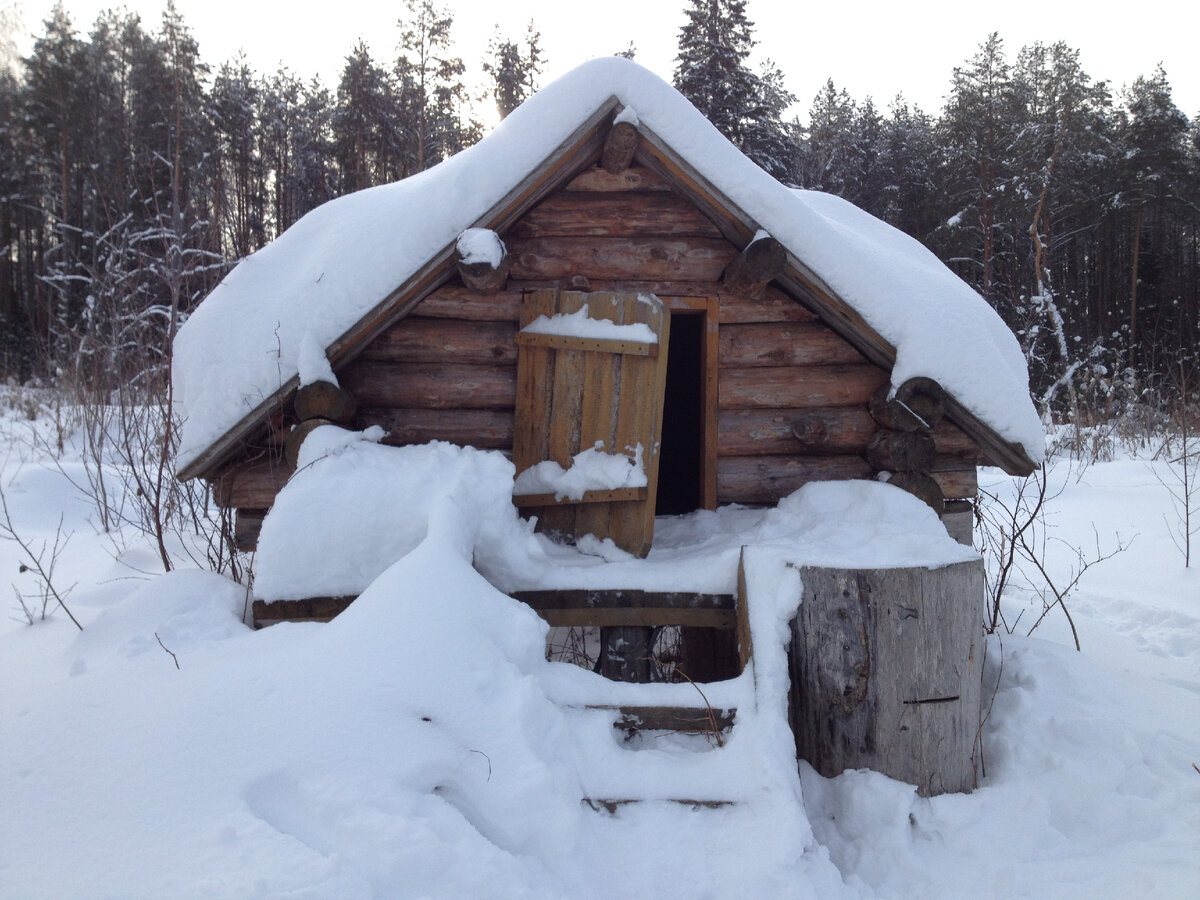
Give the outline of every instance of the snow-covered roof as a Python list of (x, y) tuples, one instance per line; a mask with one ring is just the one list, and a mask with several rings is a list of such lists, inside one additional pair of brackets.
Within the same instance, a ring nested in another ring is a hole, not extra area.
[(918, 242), (835, 196), (786, 188), (747, 159), (671, 86), (630, 60), (607, 58), (587, 62), (534, 95), (479, 144), (412, 178), (338, 198), (312, 211), (269, 245), (241, 262), (210, 294), (180, 330), (174, 346), (175, 401), (183, 422), (177, 462), (182, 473), (283, 389), (293, 386), (305, 345), (332, 346), (434, 259), (446, 254), (464, 230), (477, 225), (613, 98), (636, 114), (639, 129), (654, 136), (774, 238), (896, 350), (892, 384), (922, 375), (938, 381), (958, 403), (1007, 443), (1020, 444), (1033, 461), (1042, 459), (1043, 430), (1029, 397), (1027, 366), (1014, 336), (987, 303)]

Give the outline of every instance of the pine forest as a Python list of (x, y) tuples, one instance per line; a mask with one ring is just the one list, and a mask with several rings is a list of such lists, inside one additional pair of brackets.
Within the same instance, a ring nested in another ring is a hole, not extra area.
[[(106, 12), (84, 30), (60, 4), (42, 25), (31, 52), (0, 74), (0, 379), (96, 389), (135, 385), (155, 393), (164, 389), (171, 336), (181, 320), (240, 258), (261, 248), (313, 207), (344, 193), (408, 177), (481, 139), (480, 104), (493, 104), (501, 118), (537, 89), (545, 61), (535, 23), (518, 36), (496, 33), (482, 60), (486, 89), (465, 84), (463, 59), (454, 55), (452, 13), (429, 0), (407, 0), (396, 28), (394, 59), (362, 43), (348, 49), (337, 86), (302, 80), (287, 69), (260, 74), (239, 58), (211, 67), (172, 2), (154, 26), (123, 10)], [(897, 94), (883, 102), (853, 97), (830, 81), (818, 86), (804, 116), (777, 63), (750, 66), (754, 38), (743, 0), (689, 0), (678, 42), (674, 85), (738, 147), (783, 183), (839, 194), (924, 243), (1000, 312), (1026, 348), (1035, 399), (1045, 416), (1082, 425), (1131, 413), (1162, 414), (1196, 390), (1200, 272), (1200, 129), (1173, 103), (1168, 74), (1159, 67), (1119, 90), (1081, 68), (1078, 51), (1062, 42), (1010, 49), (993, 33), (949, 74), (943, 108), (923, 111)]]

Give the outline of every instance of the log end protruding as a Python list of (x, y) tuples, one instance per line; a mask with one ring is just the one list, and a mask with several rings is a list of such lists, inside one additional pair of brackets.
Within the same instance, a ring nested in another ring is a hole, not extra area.
[(304, 441), (311, 432), (322, 426), (336, 424), (330, 420), (322, 418), (311, 418), (299, 423), (290, 433), (284, 449), (284, 456), (288, 466), (294, 469), (297, 465), (300, 449)]
[(869, 440), (866, 449), (866, 459), (874, 469), (895, 472), (931, 472), (937, 453), (933, 437), (929, 432), (920, 430), (908, 432), (879, 429)]
[(945, 496), (938, 482), (929, 473), (911, 472), (894, 472), (889, 475), (886, 482), (911, 494), (927, 504), (941, 517), (945, 509)]
[(618, 121), (612, 126), (605, 141), (600, 160), (600, 167), (611, 174), (619, 174), (628, 168), (632, 162), (639, 142), (640, 136), (634, 124), (628, 121)]
[(462, 233), (455, 247), (456, 266), (463, 285), (475, 293), (494, 293), (503, 290), (509, 274), (509, 257), (505, 245), (496, 233), (487, 229), (473, 228)]
[(762, 232), (750, 242), (738, 257), (731, 262), (722, 275), (723, 287), (730, 292), (755, 298), (760, 297), (768, 284), (782, 274), (786, 265), (787, 254), (783, 244)]
[(297, 417), (301, 422), (312, 419), (319, 419), (345, 426), (350, 424), (357, 409), (356, 401), (350, 393), (337, 385), (327, 381), (314, 381), (299, 388), (292, 404)]
[(889, 385), (884, 385), (870, 397), (868, 408), (872, 416), (881, 427), (898, 431), (928, 431), (935, 427), (945, 415), (945, 391), (935, 380), (925, 377), (914, 377), (901, 384), (892, 395)]

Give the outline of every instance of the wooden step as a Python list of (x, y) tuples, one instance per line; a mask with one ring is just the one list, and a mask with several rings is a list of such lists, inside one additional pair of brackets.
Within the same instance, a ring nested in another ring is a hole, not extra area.
[(514, 592), (512, 596), (528, 605), (552, 626), (589, 626), (612, 627), (677, 625), (695, 627), (734, 628), (738, 625), (735, 601), (733, 594), (713, 594), (693, 592), (661, 592), (632, 589), (565, 589), (561, 590), (530, 590)]
[(618, 706), (596, 705), (586, 708), (613, 711), (615, 715), (613, 726), (630, 734), (641, 731), (658, 730), (694, 734), (712, 734), (719, 735), (730, 730), (733, 726), (737, 709), (729, 708), (666, 706)]
[(737, 801), (705, 799), (666, 798), (658, 800), (626, 798), (620, 799), (594, 798), (581, 798), (581, 804), (597, 812), (605, 812), (609, 814), (616, 814), (619, 809), (625, 806), (647, 802), (666, 802), (689, 807), (694, 810), (727, 808), (736, 805)]

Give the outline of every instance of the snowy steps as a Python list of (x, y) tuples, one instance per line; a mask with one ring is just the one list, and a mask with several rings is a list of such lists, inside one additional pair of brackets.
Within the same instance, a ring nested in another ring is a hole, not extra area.
[(594, 705), (586, 708), (616, 711), (617, 715), (612, 726), (624, 732), (628, 739), (643, 731), (662, 731), (685, 734), (695, 734), (722, 735), (732, 729), (736, 715), (736, 709), (728, 708), (669, 706), (628, 706)]
[[(675, 705), (640, 706), (599, 704), (567, 707), (582, 721), (602, 720), (616, 732), (606, 741), (589, 728), (579, 735), (579, 762), (584, 790), (581, 805), (597, 813), (616, 815), (623, 809), (653, 803), (665, 803), (697, 811), (720, 809), (737, 805), (737, 800), (714, 795), (714, 786), (724, 782), (717, 773), (722, 765), (705, 765), (706, 758), (716, 762), (736, 719), (736, 709)], [(659, 741), (670, 742), (671, 748), (663, 753)], [(690, 777), (679, 777), (682, 768), (690, 769)], [(595, 777), (597, 772), (608, 770), (606, 777)]]

